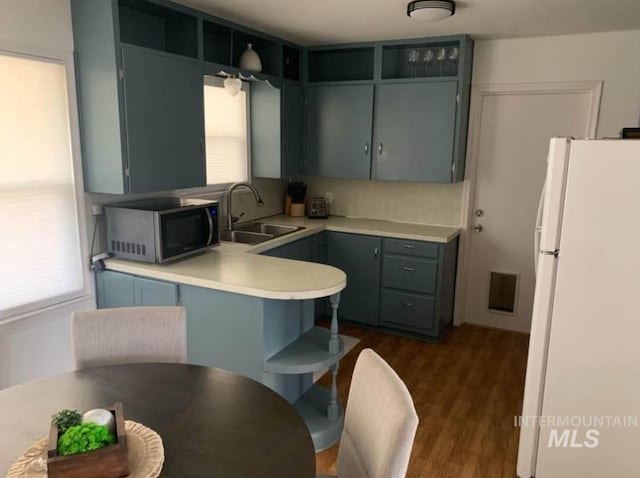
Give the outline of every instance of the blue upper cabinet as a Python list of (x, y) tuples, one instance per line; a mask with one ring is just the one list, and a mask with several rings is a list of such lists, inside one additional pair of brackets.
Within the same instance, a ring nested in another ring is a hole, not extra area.
[(291, 81), (284, 81), (282, 91), (282, 114), (281, 118), (282, 132), (282, 172), (281, 177), (286, 178), (299, 177), (303, 172), (304, 149), (303, 144), (304, 103), (303, 88), (300, 83)]
[(439, 182), (451, 182), (452, 175), (456, 111), (457, 81), (381, 84), (376, 87), (374, 141), (373, 179), (390, 180)]
[[(165, 0), (71, 0), (85, 183), (85, 189), (90, 192), (118, 194), (151, 192), (204, 186), (206, 182), (204, 140), (203, 76), (234, 74), (254, 82), (256, 122), (252, 139), (259, 154), (254, 154), (254, 173), (266, 177), (284, 177), (301, 174), (292, 164), (302, 165), (302, 94), (300, 85), (302, 57), (302, 48), (273, 37)], [(243, 71), (239, 65), (240, 55), (250, 42), (262, 61), (262, 73)], [(292, 84), (283, 89), (284, 80)]]
[(307, 100), (306, 115), (307, 175), (386, 180), (440, 182), (458, 182), (463, 180), (473, 48), (473, 41), (466, 35), (308, 48), (305, 52), (306, 63), (305, 78)]
[(198, 59), (198, 20), (188, 13), (149, 2), (125, 0), (72, 0), (72, 11), (86, 191), (112, 194), (137, 193), (200, 186), (205, 185), (203, 145), (202, 69)]
[(122, 49), (122, 61), (126, 132), (126, 154), (129, 166), (129, 188), (130, 192), (157, 191), (192, 187), (205, 185), (205, 165), (203, 153), (203, 78), (201, 66), (197, 61), (142, 48), (124, 45)]
[(373, 104), (374, 86), (369, 84), (361, 85), (345, 85), (307, 86), (306, 145), (307, 173), (315, 176), (369, 179), (371, 163), (371, 131), (373, 115)]

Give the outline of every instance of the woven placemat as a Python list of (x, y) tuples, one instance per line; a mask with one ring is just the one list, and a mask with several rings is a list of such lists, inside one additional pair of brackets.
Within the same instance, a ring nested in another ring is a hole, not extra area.
[[(127, 436), (129, 469), (130, 471), (129, 478), (155, 478), (159, 476), (164, 462), (164, 450), (161, 437), (153, 430), (139, 423), (127, 420), (125, 426)], [(46, 468), (48, 439), (43, 438), (34, 443), (9, 469), (6, 478), (47, 478)]]

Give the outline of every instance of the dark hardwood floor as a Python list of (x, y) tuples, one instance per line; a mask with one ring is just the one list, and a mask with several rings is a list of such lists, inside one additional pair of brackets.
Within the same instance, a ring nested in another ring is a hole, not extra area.
[[(432, 344), (344, 325), (340, 325), (340, 333), (362, 339), (357, 347), (340, 362), (338, 384), (340, 399), (346, 404), (351, 375), (359, 352), (364, 348), (372, 348), (388, 362), (405, 382), (412, 396), (420, 419), (407, 477), (451, 478), (512, 478), (516, 476), (515, 471), (519, 432), (514, 426), (514, 417), (521, 413), (528, 344), (528, 335), (466, 325), (453, 329), (440, 344)], [(338, 444), (317, 455), (317, 473), (335, 473)], [(330, 374), (325, 374), (319, 382), (330, 386)]]

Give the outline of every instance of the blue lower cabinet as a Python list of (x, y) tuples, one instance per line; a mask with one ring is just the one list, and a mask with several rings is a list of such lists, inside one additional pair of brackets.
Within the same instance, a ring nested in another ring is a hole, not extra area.
[(143, 306), (178, 306), (178, 284), (134, 276), (129, 274), (111, 271), (101, 271), (96, 274), (97, 308), (109, 308)]
[(328, 264), (343, 270), (347, 276), (347, 285), (342, 293), (338, 313), (340, 318), (355, 322), (373, 326), (378, 325), (378, 302), (380, 283), (381, 238), (372, 236), (344, 233), (328, 232)]
[(458, 238), (445, 244), (416, 241), (409, 241), (385, 238), (383, 242), (382, 287), (380, 306), (380, 327), (434, 340), (442, 337), (452, 323), (457, 260)]
[(267, 251), (262, 254), (268, 256), (303, 261), (312, 262), (313, 250), (313, 236), (301, 239)]
[(174, 306), (178, 305), (178, 284), (137, 277), (134, 280), (135, 306)]

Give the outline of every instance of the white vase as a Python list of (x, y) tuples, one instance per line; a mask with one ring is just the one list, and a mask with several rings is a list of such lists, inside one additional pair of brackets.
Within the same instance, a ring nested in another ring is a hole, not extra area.
[(250, 42), (245, 50), (242, 54), (239, 61), (239, 65), (241, 69), (243, 69), (257, 72), (261, 72), (262, 68), (262, 64), (259, 56), (255, 50), (254, 51)]

